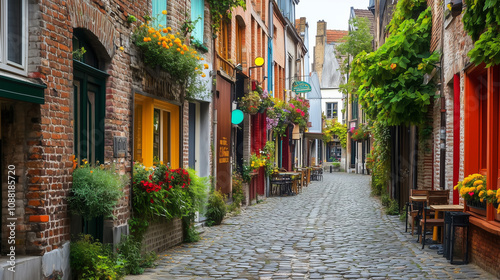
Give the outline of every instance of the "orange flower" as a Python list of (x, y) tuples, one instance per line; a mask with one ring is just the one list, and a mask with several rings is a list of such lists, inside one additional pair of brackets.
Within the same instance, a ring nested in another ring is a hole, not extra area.
[(181, 51), (180, 48), (175, 49), (180, 52)]
[(205, 63), (204, 65), (204, 69), (208, 69), (209, 67), (209, 65)]
[(91, 175), (93, 172), (93, 170), (90, 170)]
[(393, 63), (389, 66), (392, 67), (390, 68), (394, 70), (397, 66), (397, 64)]
[(184, 55), (184, 51), (179, 52), (183, 55)]
[(201, 77), (206, 77), (206, 75), (204, 74), (202, 74)]
[(163, 28), (162, 32), (164, 33), (168, 33), (168, 29), (167, 28)]

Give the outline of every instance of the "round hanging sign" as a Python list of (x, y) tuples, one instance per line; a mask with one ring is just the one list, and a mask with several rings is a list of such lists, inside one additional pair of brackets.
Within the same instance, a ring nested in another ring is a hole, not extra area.
[(244, 114), (241, 110), (237, 109), (236, 109), (232, 111), (232, 113), (231, 120), (232, 124), (236, 124), (236, 125), (242, 122), (244, 118)]

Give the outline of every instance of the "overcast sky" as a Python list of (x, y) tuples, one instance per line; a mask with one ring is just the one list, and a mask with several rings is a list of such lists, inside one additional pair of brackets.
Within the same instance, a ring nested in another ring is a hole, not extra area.
[(350, 8), (353, 7), (356, 9), (367, 9), (370, 0), (300, 0), (299, 4), (296, 7), (296, 18), (305, 17), (309, 25), (309, 39), (310, 45), (308, 48), (311, 59), (313, 54), (312, 50), (315, 43), (316, 29), (318, 20), (323, 20), (327, 22), (327, 29), (344, 30), (348, 30), (348, 24)]

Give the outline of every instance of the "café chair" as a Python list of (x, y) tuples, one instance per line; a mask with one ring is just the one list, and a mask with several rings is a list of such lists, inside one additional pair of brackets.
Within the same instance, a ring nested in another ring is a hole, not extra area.
[(421, 232), (422, 240), (422, 249), (424, 248), (426, 240), (426, 234), (428, 229), (432, 229), (435, 227), (444, 227), (444, 218), (435, 218), (434, 213), (430, 208), (431, 205), (444, 205), (448, 204), (448, 196), (431, 196), (429, 195), (423, 209), (423, 217), (420, 221)]

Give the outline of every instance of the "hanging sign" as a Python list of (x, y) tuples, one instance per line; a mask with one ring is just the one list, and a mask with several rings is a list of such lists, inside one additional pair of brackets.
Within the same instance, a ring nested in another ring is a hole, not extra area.
[(241, 123), (242, 122), (244, 118), (244, 114), (241, 110), (237, 109), (236, 109), (232, 111), (231, 122), (236, 125)]
[(297, 93), (306, 93), (311, 91), (312, 90), (311, 86), (307, 82), (301, 81), (295, 81), (292, 85), (292, 91), (296, 92)]

